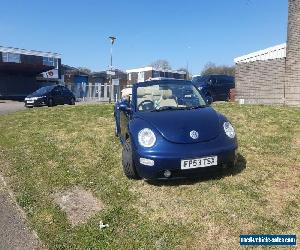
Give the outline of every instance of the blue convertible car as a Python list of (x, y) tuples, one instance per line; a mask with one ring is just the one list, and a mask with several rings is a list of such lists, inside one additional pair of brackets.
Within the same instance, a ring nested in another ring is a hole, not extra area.
[(123, 145), (122, 158), (122, 163), (125, 175), (130, 178), (135, 179), (139, 178), (152, 179), (193, 176), (207, 170), (233, 166), (236, 162), (238, 145), (235, 130), (227, 118), (210, 107), (211, 99), (205, 100), (196, 87), (190, 81), (176, 80), (156, 80), (135, 84), (132, 88), (132, 94), (115, 105), (116, 133)]

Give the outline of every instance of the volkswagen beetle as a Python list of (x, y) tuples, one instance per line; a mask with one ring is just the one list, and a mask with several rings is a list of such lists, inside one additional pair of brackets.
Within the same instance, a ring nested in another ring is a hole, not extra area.
[(125, 175), (129, 178), (136, 179), (140, 178), (151, 179), (182, 177), (187, 177), (215, 169), (234, 166), (237, 156), (238, 145), (235, 130), (227, 118), (210, 107), (212, 99), (205, 100), (197, 88), (189, 81), (168, 79), (159, 81), (155, 80), (135, 84), (132, 88), (132, 95), (115, 104), (115, 114), (116, 134), (119, 138), (123, 147), (122, 154), (122, 164)]

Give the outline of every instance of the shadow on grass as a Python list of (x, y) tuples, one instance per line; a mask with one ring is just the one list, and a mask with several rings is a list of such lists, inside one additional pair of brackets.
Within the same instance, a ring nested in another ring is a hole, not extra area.
[(238, 154), (237, 158), (237, 162), (235, 166), (231, 168), (218, 168), (217, 170), (206, 172), (204, 171), (197, 175), (194, 174), (194, 175), (190, 177), (176, 178), (172, 179), (152, 180), (146, 180), (147, 183), (151, 185), (158, 186), (169, 186), (188, 185), (192, 185), (196, 183), (201, 182), (212, 180), (216, 180), (221, 179), (226, 176), (232, 176), (236, 175), (240, 173), (246, 168), (246, 163), (247, 165), (246, 159), (240, 154)]

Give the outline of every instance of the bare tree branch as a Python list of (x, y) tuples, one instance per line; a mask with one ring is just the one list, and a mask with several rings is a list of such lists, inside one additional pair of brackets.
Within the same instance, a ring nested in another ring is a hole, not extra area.
[(160, 60), (157, 60), (150, 64), (150, 66), (151, 66), (156, 69), (159, 70), (171, 70), (172, 68), (170, 64), (167, 60), (163, 59), (158, 59)]

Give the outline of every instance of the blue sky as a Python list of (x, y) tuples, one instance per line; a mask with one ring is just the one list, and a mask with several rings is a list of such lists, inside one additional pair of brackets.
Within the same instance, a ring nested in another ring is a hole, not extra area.
[(1, 0), (0, 31), (0, 45), (5, 46), (56, 52), (61, 53), (64, 64), (87, 67), (93, 70), (105, 70), (109, 63), (109, 55), (110, 45), (107, 36), (114, 35), (118, 38), (114, 47), (114, 65), (123, 70), (131, 68), (146, 66), (157, 59), (167, 59), (175, 70), (188, 64), (191, 72), (195, 74), (199, 73), (207, 62), (213, 62), (217, 64), (233, 64), (233, 59), (238, 56), (275, 45), (286, 41), (287, 13), (287, 0), (187, 0), (183, 1), (175, 0), (128, 0), (118, 1), (108, 0), (104, 1), (90, 0), (81, 1), (61, 0), (18, 0)]

